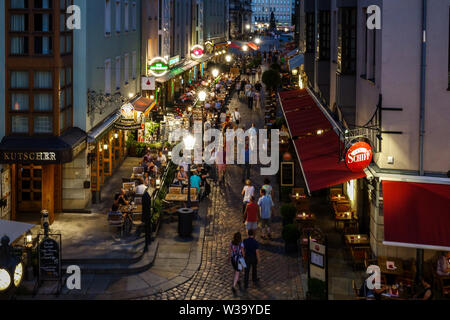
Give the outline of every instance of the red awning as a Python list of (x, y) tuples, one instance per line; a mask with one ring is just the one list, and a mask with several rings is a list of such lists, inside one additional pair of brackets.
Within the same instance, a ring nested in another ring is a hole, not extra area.
[(260, 49), (260, 46), (259, 46), (252, 42), (251, 42), (249, 43), (248, 44), (248, 48), (249, 46), (252, 50), (256, 51)]
[[(362, 178), (366, 176), (364, 172), (356, 173), (349, 170), (343, 161), (342, 163), (339, 158), (339, 138), (328, 119), (309, 94), (306, 89), (281, 92), (280, 94), (282, 106), (297, 153), (300, 162), (307, 187), (310, 192), (341, 184), (350, 180)], [(343, 145), (341, 141), (341, 149)]]
[(450, 250), (450, 185), (424, 183), (389, 181), (383, 181), (383, 201), (385, 244), (387, 245), (406, 246), (418, 248), (441, 250)]
[(153, 110), (156, 105), (156, 104), (155, 100), (153, 100), (143, 97), (141, 97), (132, 103), (136, 111), (144, 113), (146, 116), (152, 110)]

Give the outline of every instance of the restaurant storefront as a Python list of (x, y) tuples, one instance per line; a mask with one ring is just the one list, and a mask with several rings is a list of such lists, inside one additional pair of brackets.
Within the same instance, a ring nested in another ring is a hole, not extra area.
[[(73, 162), (86, 148), (86, 133), (78, 128), (72, 128), (59, 137), (4, 137), (0, 145), (0, 162), (10, 167), (2, 173), (2, 192), (10, 202), (10, 220), (39, 221), (41, 210), (49, 211), (50, 221), (54, 222), (55, 214), (63, 212), (63, 183), (72, 177), (64, 177), (63, 172), (64, 166)], [(9, 187), (5, 184), (9, 179)]]

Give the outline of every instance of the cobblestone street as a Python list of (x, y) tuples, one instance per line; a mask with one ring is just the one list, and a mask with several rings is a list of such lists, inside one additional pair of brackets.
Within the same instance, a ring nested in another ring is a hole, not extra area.
[[(273, 219), (273, 241), (261, 240), (258, 234), (257, 239), (261, 245), (261, 261), (258, 267), (258, 276), (260, 280), (260, 287), (255, 287), (251, 282), (247, 291), (238, 292), (237, 296), (234, 296), (231, 290), (233, 271), (228, 259), (228, 247), (234, 233), (240, 231), (244, 236), (245, 230), (242, 218), (242, 202), (240, 193), (242, 189), (242, 168), (238, 166), (229, 166), (227, 170), (226, 183), (224, 187), (219, 185), (213, 186), (210, 197), (212, 205), (207, 209), (207, 218), (200, 270), (192, 278), (182, 285), (165, 292), (161, 292), (143, 299), (158, 300), (230, 300), (234, 299), (275, 300), (292, 300), (304, 298), (300, 275), (300, 262), (297, 256), (289, 256), (284, 253), (284, 245), (281, 235), (281, 219), (279, 215), (278, 190), (275, 177), (270, 177), (274, 188), (275, 195), (276, 213)], [(229, 108), (239, 107), (246, 129), (253, 121), (258, 128), (263, 128), (262, 113), (250, 111), (245, 104), (239, 101), (235, 95)], [(262, 187), (264, 177), (262, 177), (258, 166), (253, 166), (251, 175), (254, 186)], [(240, 281), (243, 283), (243, 276)]]

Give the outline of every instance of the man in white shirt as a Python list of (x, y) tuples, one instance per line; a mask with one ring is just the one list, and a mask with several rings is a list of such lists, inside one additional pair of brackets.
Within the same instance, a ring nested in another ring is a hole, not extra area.
[(237, 125), (239, 125), (240, 124), (241, 116), (237, 108), (236, 108), (232, 115), (233, 122)]
[(145, 192), (147, 190), (147, 186), (145, 185), (144, 180), (145, 179), (141, 178), (139, 180), (139, 184), (136, 188), (135, 193), (136, 191), (136, 196), (142, 196)]

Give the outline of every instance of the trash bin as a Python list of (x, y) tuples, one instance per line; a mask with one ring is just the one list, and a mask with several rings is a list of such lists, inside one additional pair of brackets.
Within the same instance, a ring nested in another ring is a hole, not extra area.
[(193, 224), (194, 212), (192, 209), (188, 208), (183, 208), (178, 210), (179, 219), (178, 228), (178, 232), (180, 236), (181, 237), (186, 238), (191, 236), (192, 234), (193, 228)]

